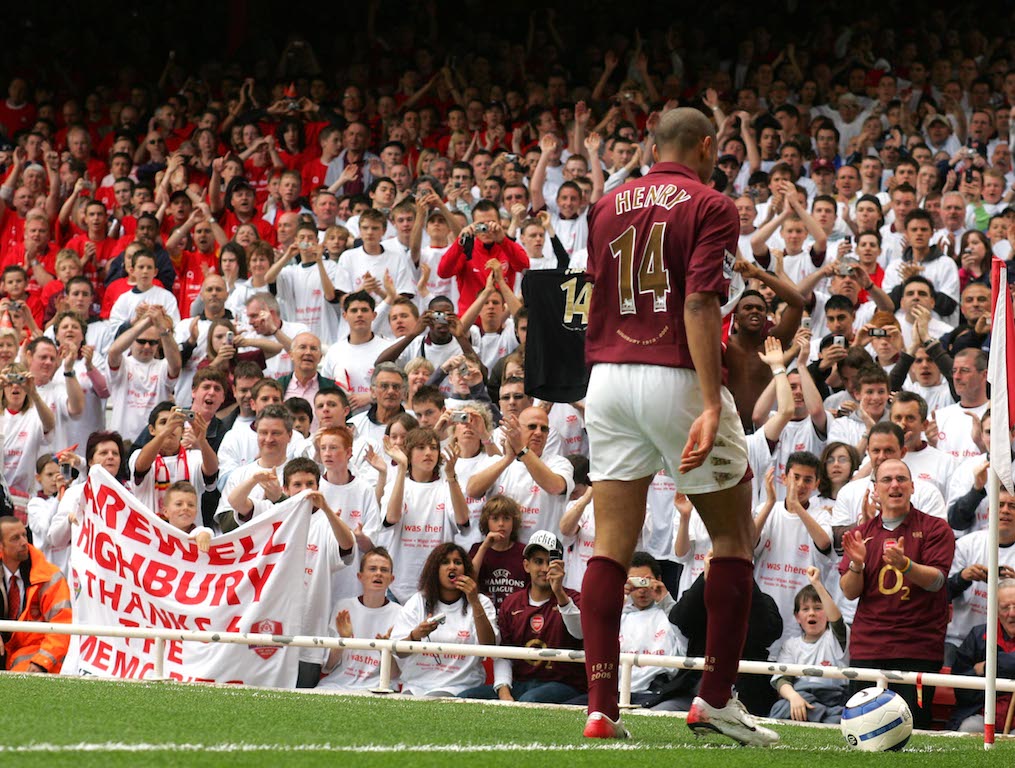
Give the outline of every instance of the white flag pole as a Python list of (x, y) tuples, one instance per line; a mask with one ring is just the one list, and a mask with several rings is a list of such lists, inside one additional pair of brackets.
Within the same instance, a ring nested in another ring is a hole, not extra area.
[(995, 740), (998, 613), (998, 582), (999, 570), (998, 559), (1000, 479), (992, 467), (988, 475), (989, 516), (988, 541), (988, 580), (985, 675), (984, 732), (984, 750), (992, 749)]

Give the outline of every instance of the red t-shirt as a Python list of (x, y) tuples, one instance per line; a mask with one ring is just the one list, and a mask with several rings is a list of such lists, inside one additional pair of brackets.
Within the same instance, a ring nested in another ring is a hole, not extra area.
[[(955, 535), (945, 521), (912, 508), (902, 524), (890, 532), (882, 526), (880, 516), (859, 527), (867, 547), (862, 589), (852, 627), (849, 652), (852, 660), (901, 658), (940, 661), (943, 657), (946, 630), (949, 619), (947, 585), (936, 592), (929, 592), (915, 585), (898, 570), (883, 563), (882, 554), (887, 545), (902, 539), (906, 556), (918, 564), (938, 568), (947, 579), (955, 551)], [(845, 554), (839, 564), (839, 574), (845, 574), (851, 561)]]
[(217, 249), (210, 254), (204, 254), (199, 251), (183, 251), (176, 269), (178, 278), (174, 284), (173, 291), (177, 298), (181, 317), (189, 317), (191, 304), (200, 293), (207, 269), (209, 274), (217, 273), (218, 263)]
[(108, 214), (112, 215), (116, 209), (115, 193), (112, 185), (98, 188), (95, 193), (94, 198), (104, 203)]
[[(540, 606), (530, 605), (529, 590), (525, 588), (517, 591), (505, 599), (498, 613), (498, 625), (501, 632), (501, 643), (506, 645), (535, 648), (580, 649), (584, 646), (582, 640), (572, 637), (565, 627), (557, 605), (556, 599), (552, 597)], [(513, 663), (513, 679), (517, 681), (536, 680), (548, 682), (558, 681), (584, 691), (587, 686), (585, 670), (578, 664), (547, 661), (530, 662), (516, 659)], [(581, 595), (574, 590), (564, 589), (577, 606), (581, 606)]]
[(302, 191), (307, 194), (325, 185), (325, 180), (327, 172), (327, 165), (321, 162), (320, 156), (316, 158), (307, 160), (303, 165), (301, 170), (302, 184)]
[(253, 158), (250, 158), (244, 163), (245, 177), (249, 183), (255, 190), (255, 197), (256, 205), (260, 210), (267, 198), (269, 182), (274, 171), (273, 166), (259, 166), (254, 163)]
[(590, 365), (597, 363), (645, 364), (693, 369), (683, 318), (685, 297), (694, 293), (716, 293), (725, 304), (739, 236), (737, 212), (733, 200), (704, 185), (688, 167), (672, 162), (657, 163), (647, 175), (605, 195), (589, 212), (588, 271), (594, 282), (586, 339), (586, 361)]
[(0, 217), (0, 258), (5, 257), (8, 251), (22, 242), (24, 234), (24, 229), (25, 219), (19, 216), (14, 208), (9, 207), (4, 210), (2, 217)]
[[(126, 246), (120, 247), (122, 241), (111, 237), (106, 237), (99, 241), (93, 241), (96, 247), (95, 262), (89, 261), (83, 263), (83, 274), (91, 280), (94, 286), (99, 284), (98, 271), (106, 269), (115, 256), (122, 252)], [(83, 259), (85, 258), (85, 245), (90, 241), (87, 234), (80, 234), (73, 237), (66, 243), (66, 247), (72, 249)], [(127, 243), (132, 242), (132, 237)]]
[(220, 225), (230, 239), (234, 237), (237, 229), (241, 224), (246, 223), (252, 224), (257, 230), (259, 237), (274, 246), (277, 242), (274, 228), (269, 223), (259, 216), (255, 216), (248, 222), (243, 222), (238, 218), (234, 212), (227, 209), (220, 215)]
[(6, 136), (9, 138), (19, 131), (32, 127), (36, 118), (36, 109), (35, 105), (27, 102), (16, 108), (9, 107), (6, 98), (0, 102), (0, 125), (4, 128)]
[(509, 287), (514, 288), (517, 275), (530, 266), (529, 259), (524, 249), (514, 241), (506, 238), (499, 243), (484, 244), (478, 238), (473, 240), (473, 251), (471, 259), (466, 258), (466, 253), (457, 239), (443, 255), (438, 265), (438, 275), (444, 279), (456, 277), (460, 294), (458, 314), (463, 315), (484, 289), (489, 272), (485, 264), (492, 258), (497, 259), (502, 264), (505, 281)]

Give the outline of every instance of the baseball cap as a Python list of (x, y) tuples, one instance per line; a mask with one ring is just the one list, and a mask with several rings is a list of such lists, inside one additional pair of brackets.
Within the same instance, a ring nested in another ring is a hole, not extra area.
[(934, 114), (927, 118), (924, 124), (924, 128), (925, 130), (931, 126), (934, 122), (940, 122), (944, 125), (950, 128), (951, 125), (948, 119), (942, 114)]
[(541, 549), (547, 552), (550, 556), (551, 560), (563, 558), (563, 547), (559, 539), (551, 532), (544, 530), (538, 530), (532, 534), (523, 552), (523, 558), (529, 558), (536, 549)]
[(817, 158), (812, 161), (810, 168), (811, 175), (819, 171), (825, 171), (833, 173), (835, 172), (834, 162), (832, 160), (825, 158)]
[(240, 189), (247, 189), (254, 192), (254, 188), (246, 178), (240, 177), (231, 181), (229, 192), (230, 194), (234, 193)]
[(851, 103), (855, 105), (859, 104), (859, 99), (852, 93), (848, 92), (843, 94), (838, 97), (838, 104)]

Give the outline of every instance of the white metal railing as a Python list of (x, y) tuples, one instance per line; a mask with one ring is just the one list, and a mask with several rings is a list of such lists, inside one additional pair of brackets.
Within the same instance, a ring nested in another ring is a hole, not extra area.
[[(345, 649), (380, 652), (379, 683), (373, 693), (391, 693), (391, 663), (393, 654), (422, 654), (455, 655), (523, 660), (584, 663), (584, 652), (577, 650), (416, 642), (412, 641), (304, 636), (286, 636), (257, 633), (237, 633), (172, 629), (68, 624), (57, 623), (0, 621), (0, 632), (23, 632), (145, 639), (155, 640), (153, 651), (154, 674), (150, 679), (164, 679), (165, 641), (173, 641)], [(805, 665), (740, 660), (739, 673), (770, 676), (776, 674), (794, 677), (805, 676), (868, 681), (883, 687), (889, 683), (935, 686), (984, 691), (986, 687), (986, 678), (936, 673), (923, 673), (852, 667), (817, 667)], [(621, 653), (621, 707), (631, 707), (631, 673), (634, 666), (675, 669), (704, 670), (704, 659), (628, 653)], [(1015, 679), (997, 679), (996, 690), (1015, 693)]]

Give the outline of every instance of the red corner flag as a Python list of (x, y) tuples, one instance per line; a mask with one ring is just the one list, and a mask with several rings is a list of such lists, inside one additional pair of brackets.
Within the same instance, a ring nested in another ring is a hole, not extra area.
[(991, 464), (1002, 484), (1010, 493), (1015, 493), (1012, 471), (1010, 430), (1015, 424), (1015, 351), (1015, 325), (1013, 321), (1013, 306), (1008, 286), (1006, 262), (993, 256), (991, 269), (992, 303), (991, 341), (988, 370), (988, 381), (991, 386), (991, 442), (989, 449)]

